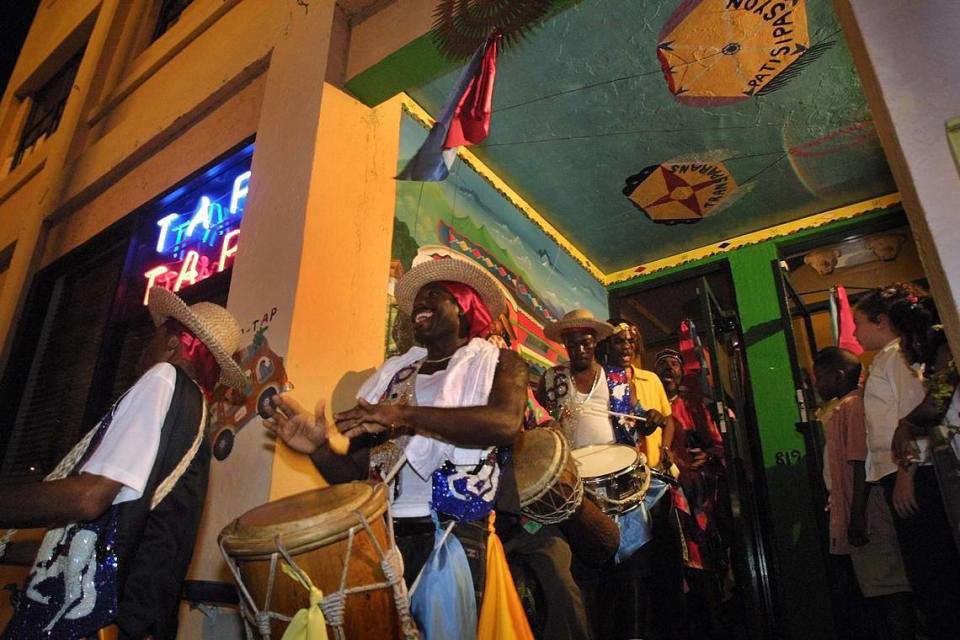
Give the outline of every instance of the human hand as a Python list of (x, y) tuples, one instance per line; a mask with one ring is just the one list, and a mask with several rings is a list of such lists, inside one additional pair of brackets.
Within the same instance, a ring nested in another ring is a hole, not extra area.
[(664, 468), (669, 468), (674, 462), (672, 453), (669, 447), (665, 446), (661, 446), (661, 466)]
[(851, 546), (858, 547), (863, 546), (869, 542), (865, 523), (862, 518), (852, 514), (847, 530), (848, 542)]
[(915, 466), (908, 469), (901, 469), (897, 471), (892, 499), (894, 509), (901, 518), (907, 518), (917, 513), (919, 508), (915, 498), (914, 483)]
[(698, 448), (692, 448), (688, 450), (692, 457), (692, 460), (689, 466), (691, 469), (696, 470), (704, 466), (709, 461), (709, 454)]
[(334, 418), (338, 428), (346, 437), (352, 438), (365, 433), (373, 434), (382, 432), (386, 430), (402, 426), (402, 405), (392, 404), (372, 404), (362, 399), (358, 399), (358, 403), (354, 408), (347, 411), (335, 414)]
[(310, 455), (327, 442), (327, 426), (325, 417), (325, 403), (319, 399), (312, 415), (289, 394), (278, 394), (273, 396), (264, 405), (264, 410), (270, 417), (262, 421), (263, 425), (277, 437), (293, 450)]
[(647, 409), (644, 415), (648, 428), (662, 428), (666, 421), (665, 415), (654, 409)]
[(919, 450), (914, 439), (912, 432), (912, 424), (900, 420), (894, 432), (891, 443), (891, 452), (894, 463), (899, 465), (917, 461), (919, 454)]

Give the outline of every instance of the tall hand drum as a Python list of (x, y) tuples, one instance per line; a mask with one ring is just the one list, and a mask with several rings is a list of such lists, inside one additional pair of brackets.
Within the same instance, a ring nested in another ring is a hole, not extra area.
[(555, 524), (568, 518), (575, 512), (583, 497), (583, 486), (579, 477), (566, 440), (557, 430), (549, 427), (541, 427), (520, 433), (514, 446), (514, 469), (519, 492), (522, 514), (542, 524)]
[(632, 447), (618, 444), (603, 444), (584, 447), (573, 450), (571, 455), (575, 460), (586, 490), (602, 510), (609, 515), (614, 515), (626, 513), (640, 505), (649, 487), (650, 475), (645, 456)]
[(301, 493), (262, 505), (247, 512), (225, 528), (220, 535), (220, 546), (240, 588), (245, 616), (258, 630), (262, 637), (280, 638), (290, 619), (298, 610), (310, 607), (308, 590), (287, 573), (305, 574), (324, 595), (320, 606), (324, 613), (331, 638), (368, 639), (416, 637), (416, 630), (409, 613), (400, 557), (393, 540), (392, 526), (387, 507), (385, 484), (354, 482)]

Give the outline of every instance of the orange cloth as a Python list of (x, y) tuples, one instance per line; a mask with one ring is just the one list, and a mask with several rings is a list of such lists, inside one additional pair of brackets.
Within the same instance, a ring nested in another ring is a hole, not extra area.
[(534, 640), (533, 635), (515, 587), (502, 544), (495, 532), (494, 526), (496, 511), (489, 516), (489, 534), (487, 546), (486, 573), (483, 600), (478, 620), (477, 640)]

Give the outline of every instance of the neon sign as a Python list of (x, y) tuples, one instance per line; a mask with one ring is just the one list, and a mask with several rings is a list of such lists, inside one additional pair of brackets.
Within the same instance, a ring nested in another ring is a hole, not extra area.
[(250, 181), (249, 158), (240, 168), (222, 172), (204, 183), (199, 190), (193, 190), (191, 196), (174, 200), (167, 205), (153, 227), (155, 236), (149, 248), (144, 247), (144, 253), (152, 254), (143, 261), (143, 276), (146, 287), (142, 304), (147, 304), (150, 287), (162, 286), (176, 293), (230, 267), (238, 248), (240, 231), (239, 225), (242, 218)]

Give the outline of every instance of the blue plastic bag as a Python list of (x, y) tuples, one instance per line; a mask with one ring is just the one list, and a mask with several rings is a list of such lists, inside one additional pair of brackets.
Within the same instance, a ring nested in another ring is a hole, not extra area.
[(459, 540), (452, 534), (446, 534), (438, 528), (435, 539), (435, 546), (414, 584), (410, 602), (410, 609), (424, 640), (476, 640), (477, 616), (476, 599), (471, 572), (465, 552)]
[(667, 483), (654, 476), (642, 503), (638, 507), (617, 519), (617, 523), (620, 529), (620, 545), (615, 555), (615, 561), (618, 565), (652, 539), (652, 523), (650, 519), (649, 510), (667, 493), (668, 487)]

